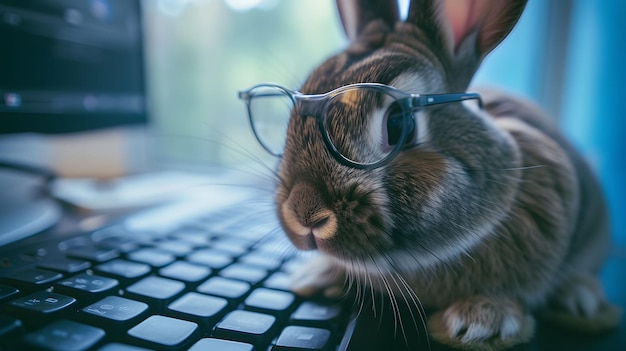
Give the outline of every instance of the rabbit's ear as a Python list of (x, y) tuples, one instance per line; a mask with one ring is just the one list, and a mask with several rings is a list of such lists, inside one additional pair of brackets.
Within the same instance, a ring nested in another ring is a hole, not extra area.
[(451, 55), (455, 69), (463, 71), (455, 73), (464, 73), (459, 79), (469, 81), (483, 58), (497, 46), (512, 30), (524, 10), (527, 0), (444, 0), (440, 1), (426, 0), (411, 0), (407, 21), (415, 24), (424, 30), (438, 43)]
[(355, 41), (366, 25), (372, 21), (381, 19), (391, 27), (399, 20), (399, 13), (397, 0), (337, 0), (337, 5), (343, 27), (346, 34), (351, 41)]
[(514, 27), (522, 13), (527, 1), (523, 0), (446, 0), (445, 3), (445, 16), (448, 20), (452, 29), (454, 42), (454, 49), (457, 50), (466, 39), (474, 32), (476, 32), (476, 46), (477, 54), (484, 56), (496, 47), (509, 33)]

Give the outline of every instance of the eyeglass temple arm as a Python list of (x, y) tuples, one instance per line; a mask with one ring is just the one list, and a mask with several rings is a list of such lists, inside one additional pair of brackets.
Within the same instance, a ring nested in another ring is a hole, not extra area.
[(238, 94), (239, 99), (248, 100), (252, 98), (253, 97), (276, 97), (285, 96), (285, 94), (281, 93), (258, 93), (252, 94), (248, 91), (239, 91)]
[(423, 107), (428, 106), (453, 102), (458, 102), (468, 100), (477, 100), (478, 102), (479, 108), (483, 108), (482, 100), (479, 94), (475, 93), (465, 93), (463, 94), (443, 94), (423, 95), (419, 96), (419, 106)]

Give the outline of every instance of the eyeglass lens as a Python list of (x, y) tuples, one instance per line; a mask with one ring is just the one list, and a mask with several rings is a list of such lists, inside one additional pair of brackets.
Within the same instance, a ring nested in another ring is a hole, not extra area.
[(258, 87), (250, 92), (251, 98), (249, 102), (250, 115), (252, 119), (252, 123), (255, 134), (265, 149), (276, 156), (282, 155), (284, 149), (290, 113), (293, 103), (290, 96), (283, 90), (277, 87), (270, 87)]
[(353, 162), (363, 164), (371, 164), (376, 163), (386, 158), (393, 152), (403, 145), (398, 145), (408, 132), (408, 128), (404, 130), (406, 114), (404, 108), (390, 95), (376, 89), (360, 89), (346, 91), (332, 98), (329, 102), (323, 116), (325, 130), (328, 138), (342, 156)]

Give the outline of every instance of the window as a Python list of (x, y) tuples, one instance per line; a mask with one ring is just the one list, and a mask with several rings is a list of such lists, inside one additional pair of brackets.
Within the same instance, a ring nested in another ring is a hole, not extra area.
[[(249, 152), (260, 157), (265, 157), (248, 126), (244, 105), (238, 98), (237, 92), (262, 81), (272, 81), (294, 88), (302, 84), (308, 72), (325, 58), (340, 49), (345, 42), (333, 1), (308, 0), (304, 1), (258, 0), (243, 1), (229, 0), (201, 0), (191, 1), (160, 0), (144, 2), (145, 22), (147, 37), (146, 55), (149, 67), (151, 102), (158, 125), (156, 145), (161, 156), (168, 161), (210, 164), (232, 164), (250, 160)], [(265, 162), (273, 162), (274, 158), (268, 158)]]

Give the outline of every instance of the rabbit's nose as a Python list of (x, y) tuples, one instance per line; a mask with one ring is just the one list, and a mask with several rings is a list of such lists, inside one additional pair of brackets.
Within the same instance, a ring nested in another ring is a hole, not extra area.
[(310, 243), (330, 239), (336, 234), (337, 228), (337, 217), (325, 204), (318, 190), (313, 186), (305, 181), (294, 185), (287, 199), (281, 206), (281, 212), (283, 223), (286, 227), (287, 231), (299, 236), (301, 241)]
[(315, 230), (316, 229), (323, 228), (329, 221), (330, 216), (326, 216), (318, 220), (310, 225), (311, 231)]
[(337, 230), (336, 221), (336, 217), (332, 212), (328, 210), (324, 210), (317, 215), (323, 216), (315, 222), (308, 226), (310, 233), (315, 237), (316, 241), (320, 239), (323, 240), (332, 238), (335, 234)]

